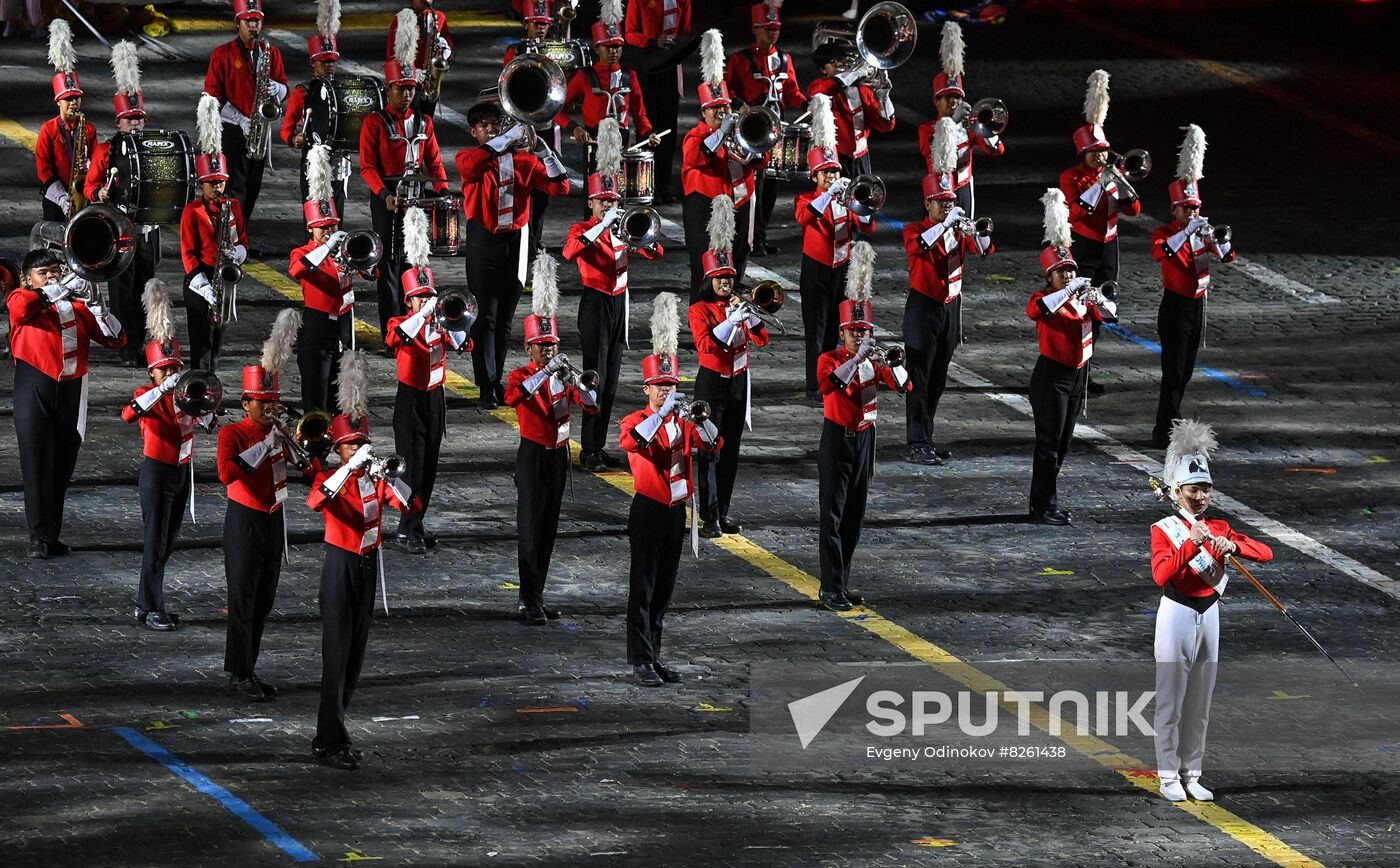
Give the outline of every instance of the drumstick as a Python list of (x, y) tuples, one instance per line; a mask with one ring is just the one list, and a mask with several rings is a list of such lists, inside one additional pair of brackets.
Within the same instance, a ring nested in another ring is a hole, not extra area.
[[(629, 153), (643, 147), (650, 142), (639, 142), (639, 143), (628, 148), (627, 151)], [(658, 139), (662, 138), (672, 132), (671, 128), (654, 134)]]
[(811, 112), (809, 109), (791, 123), (795, 124), (799, 124), (806, 119), (811, 116)]

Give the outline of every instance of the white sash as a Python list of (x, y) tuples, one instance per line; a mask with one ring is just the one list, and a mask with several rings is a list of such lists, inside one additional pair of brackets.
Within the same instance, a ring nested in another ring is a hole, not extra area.
[[(1228, 582), (1228, 577), (1225, 573), (1224, 565), (1216, 559), (1206, 544), (1202, 545), (1196, 555), (1189, 561), (1191, 570), (1213, 587), (1217, 594), (1222, 595)], [(1172, 515), (1154, 524), (1164, 532), (1175, 548), (1180, 549), (1190, 537), (1190, 526), (1181, 515)]]

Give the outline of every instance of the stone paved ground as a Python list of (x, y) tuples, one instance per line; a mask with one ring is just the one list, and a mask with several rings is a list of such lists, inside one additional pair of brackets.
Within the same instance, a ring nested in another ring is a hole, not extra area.
[[(1040, 192), (1063, 167), (1087, 72), (1102, 64), (1115, 75), (1109, 130), (1115, 145), (1149, 147), (1159, 167), (1143, 188), (1149, 217), (1123, 228), (1123, 328), (1155, 340), (1156, 274), (1146, 254), (1183, 122), (1199, 122), (1209, 133), (1208, 214), (1235, 225), (1239, 248), (1261, 279), (1238, 267), (1219, 273), (1202, 362), (1238, 385), (1198, 375), (1186, 406), (1219, 427), (1221, 486), (1231, 497), (1387, 577), (1396, 577), (1396, 273), (1390, 163), (1400, 141), (1400, 94), (1382, 37), (1395, 22), (1389, 8), (1214, 9), (1191, 13), (1090, 8), (1094, 27), (1033, 5), (1000, 28), (968, 31), (972, 95), (1001, 95), (1014, 113), (1007, 157), (978, 160), (979, 212), (996, 217), (999, 254), (973, 266), (966, 291), (967, 342), (940, 412), (940, 438), (957, 460), (932, 471), (901, 462), (902, 412), (888, 397), (858, 579), (881, 619), (858, 621), (813, 608), (800, 572), (814, 573), (817, 411), (800, 404), (799, 340), (787, 336), (757, 356), (755, 430), (747, 436), (737, 515), (752, 542), (796, 570), (705, 544), (699, 563), (686, 559), (666, 642), (687, 683), (651, 692), (623, 680), (627, 495), (608, 480), (576, 475), (550, 588), (566, 619), (534, 631), (514, 623), (513, 432), (460, 395), (453, 399), (433, 523), (444, 544), (428, 559), (386, 553), (391, 616), (377, 616), (350, 727), (367, 763), (355, 776), (318, 768), (308, 756), (319, 679), (318, 520), (300, 505), (290, 509), (293, 550), (265, 642), (263, 674), (283, 689), (275, 706), (237, 706), (220, 689), (224, 593), (212, 438), (198, 444), (197, 524), (186, 524), (167, 590), (184, 627), (173, 635), (143, 632), (127, 620), (139, 560), (138, 439), (115, 415), (138, 378), (97, 351), (90, 439), (81, 456), (67, 510), (69, 559), (27, 562), (14, 438), (0, 435), (0, 606), (1, 840), (7, 864), (283, 863), (291, 858), (213, 799), (200, 794), (118, 736), (122, 726), (140, 731), (324, 858), (427, 864), (657, 864), (899, 865), (946, 861), (986, 864), (1239, 864), (1264, 860), (1215, 823), (1187, 814), (1082, 757), (1063, 775), (1006, 765), (913, 778), (883, 769), (773, 773), (749, 750), (750, 675), (791, 662), (909, 663), (912, 636), (984, 668), (1006, 660), (1134, 660), (1149, 654), (1154, 605), (1145, 540), (1157, 510), (1119, 444), (1146, 450), (1158, 358), (1141, 344), (1105, 334), (1097, 352), (1109, 394), (1091, 404), (1087, 423), (1113, 441), (1080, 442), (1061, 481), (1077, 523), (1064, 531), (1023, 524), (1032, 427), (1020, 406), (1036, 349), (1023, 301), (1034, 287)], [(1224, 810), (1322, 864), (1400, 864), (1387, 753), (1368, 772), (1297, 773), (1279, 756), (1214, 779)], [(1340, 659), (1394, 662), (1395, 598), (1267, 535), (1279, 557), (1259, 572)], [(875, 146), (895, 220), (916, 214), (915, 126), (925, 117), (935, 31), (923, 31), (919, 57), (895, 73), (901, 126)], [(224, 36), (208, 27), (166, 41), (181, 58), (143, 54), (153, 123), (189, 128), (206, 55)], [(1226, 660), (1310, 659), (1306, 642), (1238, 579), (1223, 609)], [(17, 253), (34, 215), (31, 156), (9, 126), (0, 130), (0, 250)], [(50, 113), (40, 48), (0, 42), (8, 119), (33, 132)], [(471, 47), (449, 77), (449, 104), (461, 112), (494, 77), (505, 28), (484, 17), (461, 33)], [(270, 176), (253, 231), (279, 274), (299, 217), (294, 178), (286, 169)], [(257, 271), (241, 321), (229, 331), (228, 378), (255, 353), (284, 297)], [(895, 326), (905, 286), (897, 232), (878, 231), (880, 322)], [(638, 306), (684, 279), (679, 237), (666, 260), (633, 269)], [(93, 116), (105, 125), (105, 53), (88, 39), (78, 45)], [(795, 280), (798, 234), (784, 209), (772, 236), (785, 253), (757, 263)], [(389, 432), (392, 378), (388, 361), (375, 357), (374, 428)], [(383, 33), (359, 29), (342, 34), (346, 55), (376, 66)], [(302, 21), (274, 25), (294, 78), (302, 74)], [(551, 209), (546, 240), (557, 250), (578, 200)], [(1320, 114), (1365, 125), (1371, 139), (1306, 126)], [(622, 408), (630, 407), (643, 340), (629, 352)], [(811, 24), (791, 22), (783, 45), (805, 55)], [(441, 126), (445, 151), (455, 153), (467, 136), (450, 115)], [(1339, 742), (1363, 723), (1336, 709)], [(1211, 61), (1196, 64), (1154, 49), (1169, 34), (1175, 51)], [(562, 317), (571, 336), (577, 295), (569, 294)], [(480, 13), (487, 3), (454, 2), (453, 11)], [(438, 273), (461, 285), (460, 267), (445, 263)], [(783, 319), (799, 323), (796, 295)]]

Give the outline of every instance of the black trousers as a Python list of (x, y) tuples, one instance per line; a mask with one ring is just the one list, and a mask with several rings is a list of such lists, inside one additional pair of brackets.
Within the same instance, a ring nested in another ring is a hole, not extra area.
[(934, 420), (938, 405), (946, 386), (948, 369), (960, 339), (960, 319), (961, 295), (946, 303), (939, 302), (911, 288), (907, 297), (903, 323), (907, 369), (912, 381), (912, 389), (905, 404), (907, 432), (907, 442), (910, 447), (935, 445)]
[[(344, 207), (348, 184), (348, 178), (339, 181), (331, 180), (332, 199), (338, 216), (343, 224), (347, 221)], [(302, 202), (307, 201), (309, 189), (307, 174), (309, 148), (303, 148), (300, 153), (300, 167), (299, 186)], [(334, 150), (331, 155), (332, 177), (340, 157)]]
[(756, 190), (754, 200), (758, 209), (754, 219), (753, 247), (760, 248), (766, 246), (767, 228), (775, 208), (777, 198), (782, 181), (775, 177), (768, 177), (761, 168), (756, 174)]
[(141, 299), (147, 281), (155, 276), (160, 260), (160, 231), (158, 227), (147, 234), (138, 226), (136, 230), (135, 256), (126, 270), (108, 282), (107, 286), (110, 308), (121, 323), (128, 336), (127, 344), (121, 350), (121, 358), (144, 365), (145, 314)]
[[(414, 113), (420, 117), (433, 118), (441, 96), (439, 94), (439, 100), (430, 101), (424, 98), (420, 89), (415, 95), (412, 104)], [(430, 73), (425, 73), (425, 76)]]
[(222, 540), (228, 595), (227, 633), (224, 670), (241, 679), (255, 674), (264, 627), (275, 601), (285, 544), (283, 510), (267, 513), (246, 506), (230, 499), (227, 504)]
[(25, 511), (31, 542), (41, 542), (51, 547), (58, 543), (62, 527), (65, 496), (74, 470), (81, 441), (77, 428), (82, 383), (81, 379), (59, 382), (26, 362), (16, 359), (14, 378), (14, 419), (24, 491)]
[(685, 534), (686, 509), (684, 503), (668, 506), (637, 493), (632, 500), (628, 520), (628, 531), (630, 550), (629, 590), (626, 628), (628, 662), (634, 666), (659, 662), (664, 618), (674, 591)]
[(545, 215), (552, 197), (548, 193), (534, 189), (530, 194), (531, 200), (531, 215), (529, 223), (530, 229), (531, 260), (546, 246), (543, 238)]
[(851, 434), (842, 426), (824, 418), (819, 448), (819, 551), (821, 593), (843, 593), (849, 589), (850, 565), (861, 535), (869, 484), (873, 469), (875, 427)]
[(312, 743), (313, 749), (334, 752), (351, 743), (345, 724), (345, 712), (355, 691), (365, 655), (372, 614), (378, 567), (376, 553), (361, 555), (327, 543), (320, 583), (319, 598), (322, 621), (322, 677), (316, 735)]
[(187, 319), (187, 328), (189, 336), (188, 355), (192, 367), (216, 373), (224, 339), (225, 328), (213, 329), (210, 320), (211, 305), (202, 296), (188, 288), (189, 280), (187, 276), (183, 293)]
[(604, 449), (616, 394), (625, 342), (625, 295), (609, 296), (585, 286), (580, 302), (578, 318), (584, 369), (597, 371), (600, 379), (597, 391), (599, 412), (585, 415), (582, 421), (581, 448), (583, 452), (597, 452)]
[(336, 407), (339, 366), (343, 351), (350, 346), (353, 318), (350, 313), (340, 316), (328, 314), (322, 311), (306, 308), (303, 312), (303, 324), (297, 343), (297, 359), (302, 385), (302, 411), (325, 410), (334, 412)]
[(521, 232), (492, 233), (476, 220), (467, 220), (465, 232), (467, 251), (465, 266), (468, 285), (478, 303), (478, 314), (470, 333), (473, 342), (472, 355), (474, 377), (484, 400), (493, 396), (498, 403), (504, 399), (504, 371), (509, 350), (514, 315), (522, 293), (519, 271)]
[(805, 389), (809, 393), (818, 391), (816, 371), (818, 356), (835, 348), (838, 340), (839, 306), (844, 296), (844, 287), (848, 263), (832, 268), (803, 254), (800, 275), (801, 312), (804, 328), (805, 362)]
[(654, 167), (655, 191), (658, 200), (672, 190), (674, 161), (678, 139), (682, 137), (677, 125), (680, 100), (675, 66), (644, 73), (643, 90), (643, 100), (648, 118), (656, 132), (672, 130), (671, 134), (664, 137), (653, 150), (655, 161)]
[(400, 216), (386, 207), (381, 197), (375, 196), (370, 199), (370, 206), (373, 229), (383, 241), (384, 253), (378, 268), (378, 274), (376, 283), (379, 326), (382, 335), (387, 335), (389, 319), (403, 315), (406, 311), (401, 286), (401, 275), (405, 269)]
[(405, 459), (404, 479), (421, 503), (423, 510), (416, 512), (402, 512), (397, 533), (415, 539), (424, 539), (423, 519), (430, 502), (437, 472), (441, 445), (445, 429), (445, 392), (442, 386), (426, 392), (399, 382), (395, 401), (393, 423), (395, 451)]
[[(1091, 279), (1095, 285), (1101, 285), (1106, 281), (1116, 281), (1119, 269), (1119, 253), (1117, 237), (1106, 243), (1075, 234), (1073, 238), (1074, 256), (1078, 266), (1077, 274)], [(1094, 320), (1091, 327), (1093, 340), (1097, 341), (1103, 324), (1099, 320)]]
[(868, 150), (866, 154), (857, 158), (837, 154), (841, 168), (842, 176), (853, 181), (860, 175), (872, 173), (870, 154)]
[(957, 198), (957, 205), (962, 208), (969, 218), (974, 217), (975, 204), (974, 181), (970, 180), (968, 184), (955, 189), (955, 194)]
[(701, 452), (696, 455), (700, 519), (707, 522), (727, 516), (737, 476), (741, 440), (743, 436), (749, 372), (745, 371), (736, 376), (727, 378), (708, 368), (700, 367), (695, 381), (695, 399), (710, 402), (712, 420), (719, 430), (723, 444), (718, 454)]
[(515, 465), (515, 482), (517, 491), (518, 562), (520, 583), (520, 603), (528, 606), (543, 606), (543, 593), (556, 540), (563, 494), (568, 475), (569, 453), (568, 447), (550, 448), (521, 437)]
[[(693, 304), (700, 299), (698, 294), (703, 274), (703, 256), (709, 246), (708, 224), (711, 211), (711, 198), (698, 193), (689, 193), (682, 199), (683, 223), (690, 266), (690, 303)], [(753, 203), (752, 195), (749, 201), (735, 210), (735, 237), (733, 242), (732, 257), (737, 274), (735, 280), (736, 284), (743, 281), (745, 265), (750, 251), (748, 240), (749, 213)]]
[(226, 189), (227, 195), (239, 201), (245, 220), (250, 227), (255, 206), (262, 186), (266, 160), (252, 160), (247, 157), (247, 140), (241, 128), (234, 124), (222, 123), (222, 145), (228, 168), (229, 178)]
[(66, 223), (68, 219), (63, 210), (56, 204), (41, 194), (41, 209), (44, 220)]
[(1057, 508), (1057, 477), (1070, 446), (1075, 425), (1084, 397), (1088, 376), (1087, 367), (1073, 369), (1041, 354), (1031, 376), (1029, 395), (1034, 417), (1035, 439), (1029, 506), (1032, 511), (1049, 511)]
[(138, 488), (144, 528), (142, 564), (136, 606), (146, 612), (165, 611), (163, 588), (166, 565), (172, 552), (182, 524), (184, 511), (188, 503), (191, 490), (191, 475), (189, 465), (171, 465), (145, 456), (138, 477)]
[(1204, 318), (1205, 298), (1188, 299), (1169, 290), (1164, 292), (1158, 315), (1159, 338), (1162, 350), (1162, 374), (1154, 433), (1155, 438), (1166, 438), (1175, 419), (1181, 418), (1181, 405), (1187, 385), (1192, 377), (1201, 340)]

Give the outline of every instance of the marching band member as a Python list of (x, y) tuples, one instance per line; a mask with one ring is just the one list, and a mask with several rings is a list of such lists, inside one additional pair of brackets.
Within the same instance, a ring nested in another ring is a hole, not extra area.
[[(520, 0), (518, 10), (522, 16), (525, 42), (547, 39), (553, 20), (551, 0)], [(533, 190), (530, 194), (530, 207), (529, 236), (534, 246), (534, 256), (546, 249), (543, 239), (544, 217), (550, 201), (550, 194), (540, 190)], [(507, 47), (503, 60), (503, 67), (510, 64), (522, 47), (522, 43), (514, 43)]]
[[(75, 171), (84, 178), (89, 164), (76, 153), (80, 131), (85, 140), (85, 148), (89, 159), (98, 141), (95, 126), (86, 120), (82, 111), (83, 92), (79, 78), (74, 69), (76, 62), (70, 26), (62, 19), (55, 19), (49, 31), (49, 58), (56, 71), (51, 82), (58, 114), (44, 123), (37, 136), (35, 147), (36, 165), (44, 220), (64, 222), (79, 210), (70, 200), (70, 191)], [(75, 157), (80, 158), (80, 165), (74, 165)]]
[[(223, 282), (218, 266), (225, 255), (232, 264), (241, 266), (246, 260), (248, 240), (245, 215), (237, 198), (225, 194), (229, 176), (229, 159), (221, 150), (217, 100), (206, 93), (200, 100), (197, 117), (198, 146), (201, 152), (196, 159), (196, 173), (201, 186), (201, 195), (184, 207), (181, 219), (181, 255), (185, 277), (184, 294), (192, 362), (196, 368), (215, 371), (220, 357), (226, 323), (215, 325), (212, 318), (219, 310), (217, 287)], [(218, 229), (224, 209), (228, 209), (228, 238), (218, 238)], [(222, 287), (222, 291), (236, 293), (237, 283)]]
[(553, 197), (569, 194), (567, 169), (545, 142), (528, 124), (516, 123), (503, 134), (500, 104), (482, 101), (468, 111), (469, 128), (479, 147), (460, 150), (455, 160), (462, 183), (466, 220), (465, 242), (470, 252), (465, 261), (468, 286), (480, 305), (472, 333), (474, 374), (484, 408), (495, 409), (504, 399), (504, 375), (514, 315), (523, 287), (524, 259), (533, 244), (523, 236), (531, 224), (532, 197), (537, 191)]
[(402, 512), (395, 540), (400, 547), (413, 554), (423, 554), (436, 544), (436, 537), (424, 530), (423, 519), (431, 500), (445, 428), (446, 398), (444, 388), (447, 370), (446, 353), (448, 346), (460, 353), (472, 349), (465, 330), (453, 330), (437, 309), (438, 299), (429, 259), (426, 215), (418, 208), (409, 208), (404, 219), (404, 246), (408, 267), (401, 276), (408, 313), (391, 319), (385, 334), (386, 343), (396, 354), (398, 383), (394, 409), (395, 451), (404, 457), (407, 468), (404, 479), (417, 496), (418, 508)]
[[(662, 64), (659, 59), (692, 33), (692, 13), (690, 0), (635, 0), (627, 7), (626, 28), (626, 43), (646, 53), (647, 62), (643, 94), (647, 115), (651, 123), (659, 129), (674, 131), (677, 127), (680, 100), (683, 94), (683, 71), (679, 59)], [(672, 173), (676, 148), (676, 136), (669, 136), (654, 146), (654, 175), (657, 198), (661, 204), (671, 204), (675, 201), (672, 191)]]
[(949, 119), (940, 120), (933, 147), (935, 173), (925, 176), (923, 184), (927, 220), (905, 224), (903, 237), (909, 265), (910, 287), (904, 313), (903, 329), (913, 389), (905, 408), (909, 462), (937, 467), (951, 457), (950, 451), (936, 448), (933, 420), (946, 384), (949, 365), (961, 338), (961, 290), (966, 256), (972, 252), (985, 256), (995, 251), (989, 230), (967, 231), (966, 215), (956, 204), (954, 173), (956, 156), (955, 123)]
[(850, 589), (850, 565), (861, 535), (869, 483), (874, 471), (878, 387), (882, 383), (902, 394), (910, 390), (909, 376), (895, 350), (881, 356), (873, 339), (873, 306), (870, 300), (874, 266), (874, 250), (867, 242), (857, 242), (852, 252), (852, 265), (847, 275), (846, 300), (840, 304), (840, 346), (818, 359), (819, 386), (824, 399), (824, 419), (819, 449), (819, 549), (821, 576), (820, 602), (832, 609), (844, 612), (864, 603), (864, 597)]
[[(787, 108), (798, 109), (808, 100), (801, 89), (791, 56), (777, 47), (781, 31), (780, 9), (784, 0), (768, 0), (751, 5), (751, 25), (754, 41), (749, 48), (730, 55), (726, 63), (725, 82), (733, 101), (746, 106), (768, 106), (782, 119)], [(766, 243), (766, 231), (776, 203), (780, 181), (761, 171), (755, 175), (757, 208), (754, 218), (753, 256), (760, 256), (780, 253), (777, 247)]]
[(701, 110), (701, 122), (686, 134), (683, 144), (682, 184), (685, 195), (682, 204), (683, 222), (690, 262), (691, 303), (696, 301), (703, 274), (704, 239), (712, 200), (721, 195), (729, 196), (736, 208), (736, 223), (741, 229), (734, 242), (733, 261), (737, 280), (742, 282), (750, 246), (752, 226), (752, 200), (755, 187), (755, 166), (731, 147), (731, 134), (738, 117), (731, 110), (731, 100), (724, 80), (724, 61), (722, 35), (712, 28), (702, 36), (701, 59), (702, 81), (698, 88)]
[(146, 330), (151, 338), (145, 347), (150, 384), (137, 388), (130, 403), (120, 411), (124, 422), (138, 422), (143, 442), (143, 462), (137, 479), (144, 527), (142, 564), (135, 606), (136, 623), (157, 631), (175, 630), (178, 625), (178, 616), (167, 613), (163, 593), (165, 569), (181, 527), (185, 507), (189, 502), (193, 481), (194, 428), (197, 422), (207, 429), (213, 422), (213, 413), (197, 420), (183, 411), (173, 400), (183, 366), (179, 342), (175, 339), (170, 301), (164, 283), (154, 278), (145, 286)]
[(1032, 294), (1027, 305), (1027, 316), (1037, 324), (1040, 353), (1032, 374), (1029, 391), (1035, 426), (1035, 442), (1028, 512), (1033, 522), (1061, 526), (1071, 524), (1071, 512), (1058, 506), (1057, 480), (1063, 461), (1069, 452), (1074, 428), (1084, 400), (1089, 360), (1093, 351), (1092, 323), (1116, 319), (1116, 304), (1103, 296), (1088, 277), (1077, 277), (1077, 264), (1070, 251), (1071, 237), (1068, 208), (1062, 190), (1050, 187), (1042, 198), (1046, 246), (1039, 256), (1046, 285)]
[[(215, 48), (210, 58), (203, 91), (218, 100), (222, 125), (222, 147), (227, 159), (230, 195), (239, 202), (245, 215), (251, 218), (261, 188), (267, 157), (256, 159), (250, 156), (251, 119), (261, 106), (255, 104), (264, 96), (255, 93), (258, 71), (264, 60), (268, 65), (268, 97), (280, 104), (288, 95), (287, 81), (281, 52), (270, 41), (261, 37), (264, 17), (263, 0), (234, 0), (237, 33), (234, 39)], [(270, 139), (273, 127), (269, 123), (266, 135)]]
[(25, 514), (30, 536), (29, 558), (41, 559), (68, 554), (70, 548), (60, 540), (66, 493), (86, 429), (88, 356), (91, 341), (113, 350), (120, 350), (128, 337), (116, 317), (94, 302), (87, 302), (92, 286), (75, 275), (63, 278), (64, 268), (57, 253), (44, 247), (27, 252), (21, 264), (22, 286), (10, 292), (5, 303), (9, 314), (11, 350), (14, 362), (13, 413), (25, 499)]
[[(154, 276), (160, 261), (160, 227), (156, 225), (141, 225), (135, 240), (135, 254), (128, 268), (108, 281), (108, 296), (114, 312), (123, 325), (143, 322), (142, 288)], [(116, 87), (114, 102), (117, 133), (141, 132), (144, 128), (146, 115), (140, 85), (140, 69), (136, 46), (124, 40), (112, 47), (111, 61)], [(124, 211), (129, 211), (127, 202), (132, 192), (117, 188), (118, 174), (110, 165), (112, 141), (97, 144), (92, 150), (84, 191), (89, 201), (112, 204)], [(137, 341), (129, 341), (122, 351), (123, 364), (128, 368), (147, 363)]]
[(1217, 444), (1211, 426), (1191, 420), (1176, 420), (1173, 424), (1165, 464), (1165, 478), (1175, 510), (1174, 514), (1155, 523), (1151, 529), (1153, 579), (1163, 592), (1156, 619), (1154, 648), (1156, 689), (1154, 723), (1158, 776), (1162, 795), (1172, 801), (1213, 801), (1213, 793), (1200, 783), (1210, 709), (1219, 657), (1220, 598), (1226, 588), (1225, 560), (1232, 555), (1263, 563), (1274, 559), (1271, 547), (1232, 529), (1224, 519), (1204, 518), (1212, 497), (1213, 482), (1208, 457)]
[[(649, 405), (623, 418), (619, 443), (628, 454), (635, 487), (628, 520), (630, 554), (629, 587), (626, 627), (628, 661), (639, 684), (650, 687), (682, 681), (679, 673), (661, 663), (662, 624), (674, 590), (685, 532), (686, 504), (694, 497), (691, 464), (695, 451), (712, 454), (723, 446), (715, 424), (676, 405), (684, 397), (676, 391), (680, 381), (677, 355), (679, 322), (677, 296), (662, 292), (655, 301), (652, 322), (654, 352), (643, 358), (644, 391)], [(698, 537), (692, 541), (698, 554)]]
[[(1103, 129), (1109, 102), (1109, 74), (1102, 69), (1093, 71), (1088, 79), (1084, 108), (1085, 124), (1076, 130), (1073, 137), (1080, 163), (1061, 173), (1059, 186), (1069, 204), (1070, 226), (1075, 239), (1077, 266), (1095, 286), (1117, 279), (1119, 263), (1117, 222), (1120, 215), (1135, 216), (1141, 212), (1141, 204), (1134, 191), (1120, 189), (1106, 168), (1112, 154)], [(1089, 395), (1103, 394), (1104, 386), (1094, 381), (1091, 374), (1087, 388)], [(1097, 340), (1101, 324), (1096, 320), (1093, 326), (1093, 339)]]
[(385, 110), (367, 116), (360, 132), (360, 174), (373, 195), (370, 202), (373, 229), (385, 243), (384, 257), (378, 270), (377, 288), (380, 329), (387, 339), (389, 320), (404, 313), (400, 279), (404, 266), (401, 226), (404, 207), (399, 182), (391, 179), (397, 176), (420, 173), (430, 178), (434, 193), (447, 192), (448, 184), (432, 118), (418, 115), (412, 107), (420, 72), (413, 66), (401, 59), (385, 63), (385, 81), (388, 88), (388, 102)]
[[(306, 97), (313, 82), (303, 82), (292, 89), (287, 101), (280, 137), (285, 144), (301, 152), (300, 190), (303, 199), (310, 199), (307, 180), (310, 170), (308, 163), (311, 147), (322, 144), (319, 135), (308, 129), (311, 118), (307, 118)], [(340, 57), (337, 34), (340, 24), (340, 0), (318, 0), (317, 33), (309, 38), (307, 42), (313, 80), (334, 78)], [(332, 198), (336, 214), (343, 216), (351, 167), (349, 155), (335, 150), (330, 157), (334, 170), (332, 181)]]
[[(219, 479), (227, 488), (227, 504), (222, 540), (228, 595), (228, 613), (224, 669), (229, 675), (228, 689), (251, 702), (264, 702), (275, 698), (278, 691), (255, 673), (266, 621), (274, 605), (286, 544), (285, 505), (288, 467), (297, 457), (272, 415), (282, 410), (279, 368), (290, 357), (298, 326), (296, 309), (284, 309), (278, 316), (270, 339), (264, 344), (262, 364), (244, 367), (241, 399), (246, 418), (220, 429), (217, 454)], [(295, 467), (308, 478), (320, 469), (319, 461), (313, 458)]]
[(340, 227), (339, 213), (334, 203), (330, 150), (326, 144), (309, 147), (307, 180), (310, 197), (304, 204), (304, 217), (311, 239), (290, 253), (289, 275), (301, 285), (305, 307), (302, 328), (297, 344), (298, 368), (301, 376), (303, 412), (328, 410), (336, 393), (336, 381), (343, 351), (354, 346), (354, 305), (353, 270), (340, 262), (348, 236)]
[[(940, 50), (943, 70), (935, 75), (933, 81), (933, 95), (937, 117), (921, 126), (919, 132), (920, 149), (932, 172), (932, 142), (938, 122), (945, 118), (952, 119), (959, 106), (966, 99), (963, 84), (964, 54), (965, 46), (959, 25), (952, 20), (944, 23)], [(962, 124), (956, 124), (957, 142), (957, 167), (955, 178), (958, 205), (970, 216), (975, 216), (975, 201), (972, 164), (973, 146), (987, 155), (1002, 155), (1006, 149), (998, 134), (985, 139)]]
[(806, 399), (819, 405), (823, 402), (818, 386), (816, 370), (819, 356), (837, 346), (837, 325), (842, 288), (845, 284), (852, 243), (857, 232), (874, 232), (874, 215), (859, 217), (846, 206), (845, 193), (850, 183), (841, 173), (829, 95), (817, 94), (811, 98), (813, 145), (807, 155), (810, 176), (816, 185), (815, 189), (799, 195), (795, 201), (796, 217), (803, 230), (803, 255), (800, 276), (800, 288), (806, 357), (805, 374)]
[[(386, 59), (391, 61), (397, 59), (402, 63), (424, 71), (430, 70), (435, 56), (445, 63), (450, 62), (455, 52), (455, 45), (445, 13), (434, 8), (434, 0), (411, 0), (411, 9), (401, 9), (390, 25), (386, 49)], [(420, 88), (412, 105), (416, 113), (427, 120), (434, 117), (438, 99), (428, 100)]]
[(579, 406), (587, 416), (597, 412), (596, 384), (590, 388), (585, 376), (569, 378), (569, 361), (559, 350), (557, 264), (547, 252), (536, 258), (532, 297), (533, 314), (524, 317), (525, 342), (529, 363), (509, 373), (504, 402), (515, 409), (521, 437), (515, 464), (517, 499), (518, 558), (520, 594), (518, 612), (527, 625), (542, 625), (559, 617), (559, 611), (545, 606), (543, 595), (556, 538), (563, 493), (569, 470), (570, 402)]
[(399, 510), (410, 509), (414, 499), (404, 480), (376, 471), (367, 414), (368, 378), (361, 353), (355, 351), (345, 354), (339, 374), (338, 413), (331, 422), (332, 447), (341, 462), (338, 470), (322, 470), (313, 481), (306, 505), (323, 515), (325, 551), (318, 596), (322, 619), (322, 672), (316, 734), (311, 745), (316, 763), (345, 770), (358, 769), (362, 754), (352, 747), (344, 715), (356, 688), (367, 646), (376, 582), (382, 579), (382, 512), (387, 505)]
[(843, 174), (852, 179), (871, 172), (869, 142), (870, 132), (889, 133), (895, 128), (895, 111), (888, 92), (878, 93), (862, 79), (863, 67), (857, 63), (854, 46), (848, 43), (828, 42), (815, 49), (813, 61), (820, 74), (808, 87), (808, 95), (825, 94), (831, 98), (837, 138), (837, 148)]
[(1199, 188), (1206, 142), (1202, 128), (1189, 124), (1179, 152), (1176, 178), (1169, 186), (1173, 222), (1154, 230), (1151, 241), (1152, 258), (1160, 263), (1165, 291), (1158, 315), (1159, 338), (1162, 349), (1162, 375), (1153, 441), (1154, 446), (1164, 448), (1172, 422), (1180, 417), (1185, 389), (1192, 376), (1205, 324), (1205, 308), (1210, 279), (1210, 257), (1226, 263), (1234, 261), (1237, 256), (1229, 239), (1212, 235), (1212, 227), (1200, 214), (1201, 200)]
[(577, 265), (584, 289), (577, 318), (585, 368), (599, 373), (598, 398), (599, 412), (585, 416), (582, 426), (580, 465), (592, 473), (622, 466), (622, 462), (603, 451), (620, 373), (622, 354), (627, 341), (629, 314), (629, 259), (632, 251), (647, 259), (658, 259), (665, 253), (658, 241), (642, 248), (630, 248), (615, 230), (622, 215), (616, 170), (620, 167), (620, 135), (610, 132), (611, 124), (600, 126), (599, 163), (604, 170), (589, 176), (587, 202), (594, 216), (571, 226), (562, 255)]
[(749, 347), (765, 347), (770, 341), (765, 324), (737, 294), (731, 249), (735, 232), (733, 203), (725, 196), (716, 197), (709, 226), (710, 246), (704, 256), (704, 285), (698, 292), (699, 300), (690, 306), (688, 319), (700, 363), (695, 385), (695, 397), (710, 404), (710, 418), (718, 429), (724, 445), (717, 455), (700, 455), (698, 477), (701, 535), (710, 538), (742, 531), (742, 526), (728, 517), (737, 472), (741, 438), (751, 413), (751, 384), (749, 368)]

